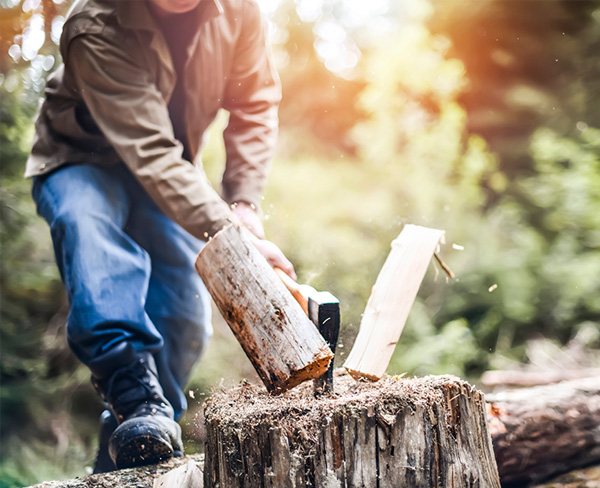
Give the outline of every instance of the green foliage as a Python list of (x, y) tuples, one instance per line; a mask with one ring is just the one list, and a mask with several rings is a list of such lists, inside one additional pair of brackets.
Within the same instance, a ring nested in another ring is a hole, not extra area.
[(2, 162), (2, 191), (0, 195), (0, 240), (1, 260), (0, 285), (2, 326), (0, 330), (0, 436), (2, 440), (0, 448), (0, 479), (12, 486), (34, 483), (42, 479), (82, 474), (82, 467), (91, 455), (89, 441), (96, 431), (85, 419), (91, 412), (99, 413), (99, 407), (90, 394), (89, 375), (83, 368), (79, 368), (67, 347), (64, 334), (65, 312), (65, 297), (54, 261), (47, 226), (36, 214), (30, 195), (31, 182), (22, 178), (31, 131), (31, 107), (21, 102), (21, 93), (2, 90), (2, 101), (0, 125), (0, 155)]
[[(526, 264), (531, 279), (535, 280), (535, 286), (525, 290), (526, 284), (510, 283), (514, 303), (518, 303), (528, 321), (512, 316), (521, 335), (536, 331), (566, 340), (572, 333), (573, 327), (586, 320), (597, 321), (600, 317), (599, 285), (597, 278), (600, 268), (600, 256), (598, 252), (600, 233), (600, 215), (598, 211), (600, 203), (600, 130), (588, 128), (576, 139), (562, 138), (552, 131), (541, 128), (533, 137), (531, 150), (534, 161), (535, 174), (516, 183), (513, 195), (507, 195), (498, 208), (498, 212), (504, 212), (502, 226), (511, 233), (513, 244), (508, 246), (510, 254), (521, 253), (521, 265)], [(513, 224), (507, 229), (508, 215)]]

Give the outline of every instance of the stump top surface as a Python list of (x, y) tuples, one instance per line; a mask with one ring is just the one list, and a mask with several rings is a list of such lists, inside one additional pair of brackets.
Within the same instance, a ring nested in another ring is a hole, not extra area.
[(227, 390), (215, 391), (207, 401), (205, 407), (207, 416), (218, 418), (222, 422), (245, 422), (257, 416), (262, 417), (268, 415), (275, 419), (293, 412), (298, 419), (298, 413), (308, 417), (312, 413), (322, 415), (340, 408), (366, 408), (376, 405), (380, 407), (388, 400), (393, 401), (394, 405), (403, 406), (429, 403), (438, 400), (449, 385), (472, 387), (468, 383), (454, 376), (428, 376), (420, 378), (407, 378), (403, 376), (384, 376), (380, 381), (354, 380), (344, 369), (339, 369), (334, 372), (335, 378), (335, 391), (333, 395), (315, 398), (312, 383), (306, 383), (281, 395), (270, 395), (263, 387), (243, 381), (240, 385)]
[(468, 383), (453, 376), (431, 376), (420, 378), (408, 378), (397, 376), (386, 376), (377, 382), (354, 379), (341, 368), (335, 371), (335, 395), (314, 398), (312, 383), (306, 383), (281, 395), (275, 396), (271, 395), (262, 387), (245, 382), (234, 388), (224, 391), (217, 391), (206, 401), (204, 414), (206, 422), (217, 421), (221, 429), (228, 428), (235, 429), (242, 437), (246, 432), (252, 436), (253, 427), (260, 423), (268, 423), (307, 441), (316, 436), (322, 422), (341, 412), (345, 415), (353, 411), (376, 410), (378, 417), (394, 416), (401, 410), (419, 405), (425, 406), (441, 401), (450, 389), (469, 389), (475, 397), (479, 396), (483, 403), (483, 394), (471, 387)]

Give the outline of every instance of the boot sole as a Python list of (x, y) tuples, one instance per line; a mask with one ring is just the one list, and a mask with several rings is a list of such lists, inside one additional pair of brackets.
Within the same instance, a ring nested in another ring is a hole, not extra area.
[(116, 462), (117, 469), (122, 469), (157, 463), (161, 461), (169, 459), (174, 456), (174, 452), (170, 443), (153, 436), (141, 436), (133, 439), (122, 446), (117, 453)]
[(150, 464), (155, 464), (159, 462), (170, 458), (182, 454), (179, 449), (175, 450), (167, 433), (159, 426), (154, 425), (151, 421), (142, 423), (133, 423), (125, 428), (125, 424), (121, 425), (114, 433), (110, 441), (111, 447), (111, 456), (116, 464), (117, 469), (122, 469)]

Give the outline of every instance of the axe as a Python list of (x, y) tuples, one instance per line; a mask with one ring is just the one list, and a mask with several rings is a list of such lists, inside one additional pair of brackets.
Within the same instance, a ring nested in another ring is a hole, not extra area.
[[(332, 294), (326, 291), (318, 292), (311, 286), (297, 283), (279, 268), (275, 268), (276, 273), (300, 305), (309, 318), (315, 325), (327, 343), (334, 355), (338, 339), (340, 326), (340, 307), (339, 300)], [(333, 361), (332, 359), (327, 370), (321, 377), (314, 379), (314, 390), (316, 396), (333, 393)]]

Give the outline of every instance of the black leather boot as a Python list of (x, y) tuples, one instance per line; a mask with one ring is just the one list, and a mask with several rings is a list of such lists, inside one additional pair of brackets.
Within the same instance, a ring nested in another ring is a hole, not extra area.
[(110, 408), (119, 424), (110, 437), (108, 445), (110, 457), (118, 469), (156, 463), (162, 460), (183, 455), (180, 426), (175, 422), (173, 409), (165, 397), (159, 382), (153, 357), (148, 353), (138, 353), (136, 361), (118, 369), (105, 378), (92, 377), (92, 382)]

